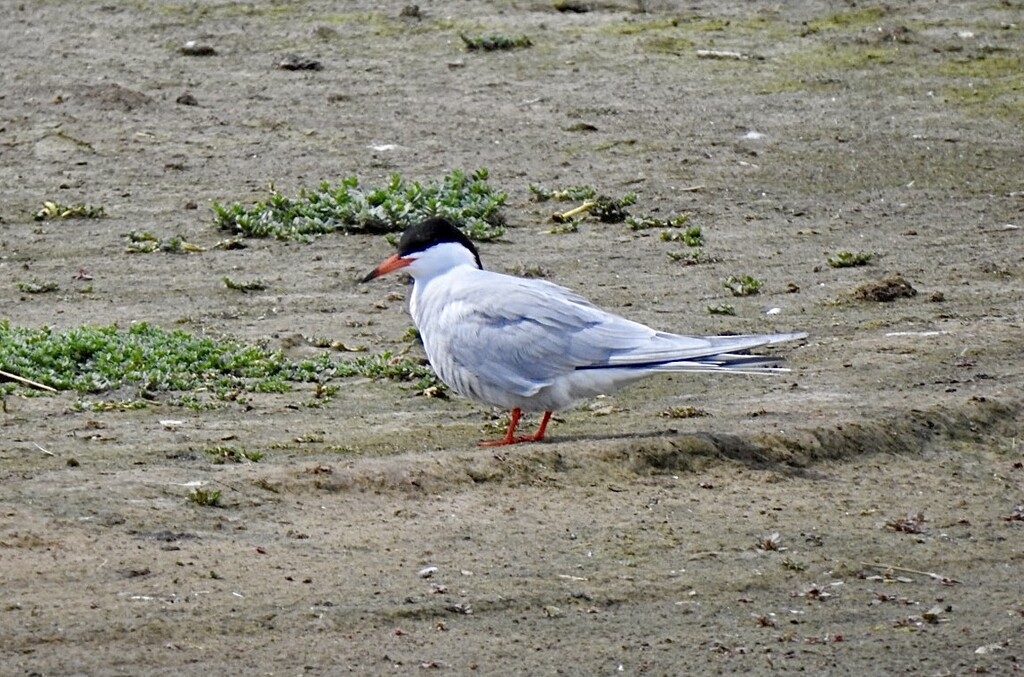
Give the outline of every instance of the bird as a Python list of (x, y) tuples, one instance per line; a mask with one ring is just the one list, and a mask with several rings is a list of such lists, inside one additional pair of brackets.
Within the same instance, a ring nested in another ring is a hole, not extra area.
[[(599, 308), (574, 291), (544, 280), (521, 278), (484, 269), (476, 245), (446, 217), (430, 217), (405, 229), (394, 253), (360, 280), (364, 283), (401, 269), (413, 278), (408, 308), (430, 363), (440, 380), (459, 396), (491, 406), (511, 410), (511, 420), (504, 438), (479, 442), (481, 446), (499, 446), (544, 440), (552, 414), (595, 396), (610, 394), (629, 384), (654, 374), (678, 372), (772, 373), (786, 370), (775, 365), (779, 358), (746, 353), (749, 349), (806, 338), (806, 332), (774, 334), (695, 337), (663, 332)], [(534, 435), (515, 435), (523, 412), (544, 413)]]

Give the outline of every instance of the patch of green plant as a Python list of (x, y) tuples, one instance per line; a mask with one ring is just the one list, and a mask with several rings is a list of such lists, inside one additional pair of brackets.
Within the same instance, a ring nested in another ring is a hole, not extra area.
[(78, 411), (105, 412), (114, 411), (126, 411), (143, 409), (148, 407), (151, 403), (145, 400), (139, 399), (137, 400), (97, 401), (82, 400), (75, 403), (72, 408)]
[(31, 294), (38, 294), (54, 292), (59, 290), (59, 286), (56, 282), (48, 281), (43, 282), (35, 280), (27, 282), (18, 282), (17, 287), (20, 292)]
[(661, 412), (660, 415), (664, 417), (676, 419), (682, 419), (704, 417), (711, 416), (707, 411), (691, 406), (680, 406), (671, 408)]
[(158, 251), (170, 253), (191, 253), (204, 251), (202, 247), (185, 241), (183, 238), (177, 236), (166, 239), (162, 239), (147, 231), (132, 231), (126, 235), (127, 242), (126, 247), (126, 253), (152, 253)]
[(508, 50), (531, 47), (533, 43), (530, 38), (526, 36), (512, 37), (504, 35), (470, 36), (463, 34), (459, 34), (468, 51), (493, 51)]
[(827, 262), (830, 267), (837, 268), (842, 268), (862, 266), (869, 264), (874, 256), (874, 253), (861, 252), (855, 253), (848, 251), (842, 251), (832, 256), (827, 258)]
[(804, 572), (808, 567), (802, 562), (794, 560), (789, 557), (785, 557), (781, 562), (781, 565), (786, 569), (797, 572)]
[(659, 54), (664, 54), (681, 55), (688, 52), (693, 49), (694, 45), (691, 39), (673, 36), (659, 36), (645, 40), (642, 44), (647, 51)]
[(661, 234), (661, 240), (668, 242), (683, 242), (686, 246), (695, 248), (703, 245), (702, 229), (698, 226), (692, 226), (686, 230), (673, 232), (664, 230)]
[(736, 316), (736, 311), (735, 307), (729, 304), (723, 304), (725, 303), (712, 306), (707, 306), (707, 312), (712, 315)]
[(604, 29), (605, 31), (622, 35), (631, 35), (640, 34), (652, 31), (660, 31), (677, 27), (679, 24), (679, 18), (666, 19), (647, 21), (633, 21), (611, 24)]
[(723, 284), (733, 295), (738, 297), (747, 296), (758, 294), (762, 286), (762, 282), (748, 275), (740, 276), (732, 275)]
[(65, 205), (55, 202), (45, 201), (42, 208), (33, 213), (33, 217), (36, 221), (66, 219), (81, 218), (101, 218), (105, 216), (105, 209), (101, 206), (95, 206), (82, 203), (78, 203), (71, 205)]
[(619, 223), (624, 221), (629, 215), (626, 208), (636, 203), (637, 199), (636, 194), (625, 194), (620, 198), (613, 198), (604, 196), (600, 196), (596, 199), (596, 203), (590, 212), (602, 222), (611, 223)]
[(988, 53), (944, 63), (936, 69), (940, 75), (959, 80), (943, 90), (948, 101), (978, 113), (1019, 120), (1024, 120), (1020, 74), (1024, 66), (1024, 57), (1019, 54), (994, 54)]
[(684, 265), (693, 265), (717, 262), (717, 258), (707, 256), (703, 248), (693, 248), (680, 252), (666, 252), (671, 260), (678, 262)]
[(578, 232), (579, 226), (583, 219), (574, 219), (564, 222), (560, 222), (549, 230), (548, 229), (548, 234), (558, 235), (569, 234)]
[(147, 231), (132, 231), (126, 236), (128, 243), (125, 250), (130, 253), (151, 253), (155, 251), (159, 248), (160, 242), (159, 238)]
[[(414, 383), (420, 391), (433, 387), (444, 388), (430, 367), (422, 361), (386, 352), (349, 361), (335, 361), (328, 352), (302, 360), (290, 360), (283, 353), (229, 339), (217, 339), (196, 336), (180, 330), (170, 331), (142, 323), (122, 329), (115, 325), (99, 327), (84, 326), (61, 331), (12, 327), (5, 321), (0, 323), (0, 366), (23, 377), (60, 390), (97, 393), (132, 385), (151, 392), (170, 391), (185, 392), (202, 390), (223, 401), (242, 401), (241, 394), (248, 392), (286, 392), (297, 382), (317, 383), (327, 397), (334, 393), (323, 384), (333, 379), (357, 376)], [(191, 394), (177, 399), (180, 405), (203, 409), (209, 406)]]
[(329, 363), (306, 367), (303, 363), (290, 363), (279, 353), (233, 341), (197, 337), (182, 331), (167, 331), (141, 322), (123, 330), (115, 325), (102, 327), (84, 326), (65, 330), (15, 328), (0, 322), (0, 362), (24, 376), (58, 389), (92, 393), (115, 389), (131, 384), (155, 391), (165, 390), (184, 391), (202, 388), (258, 386), (259, 381), (284, 375), (297, 381), (309, 375), (305, 372), (324, 371), (333, 368)]
[(525, 278), (545, 278), (550, 276), (550, 271), (538, 265), (525, 265), (520, 263), (506, 269), (506, 272), (512, 275)]
[(419, 360), (403, 356), (396, 356), (388, 350), (377, 355), (357, 357), (353, 362), (339, 363), (337, 368), (338, 376), (363, 376), (371, 378), (410, 382), (414, 382), (417, 390), (422, 391), (431, 388), (445, 388), (429, 365)]
[(562, 201), (583, 201), (592, 199), (597, 195), (597, 191), (593, 187), (585, 185), (576, 186), (572, 186), (562, 189), (548, 190), (541, 186), (533, 184), (529, 184), (529, 190), (535, 202), (542, 202), (551, 200)]
[(505, 233), (499, 211), (507, 199), (507, 194), (493, 190), (488, 183), (488, 170), (479, 169), (469, 174), (457, 170), (445, 176), (440, 183), (427, 185), (406, 181), (397, 173), (392, 175), (389, 184), (380, 188), (362, 188), (357, 177), (344, 178), (336, 187), (324, 182), (316, 190), (302, 190), (297, 198), (287, 197), (272, 188), (269, 198), (248, 208), (237, 202), (230, 205), (212, 204), (217, 228), (248, 237), (274, 237), (278, 239), (308, 241), (322, 234), (338, 231), (348, 233), (396, 233), (430, 216), (443, 216), (462, 228), (471, 239), (482, 241), (495, 240)]
[(220, 490), (208, 490), (200, 488), (195, 488), (187, 496), (188, 501), (200, 506), (209, 507), (220, 507), (220, 503), (222, 495)]
[(884, 18), (891, 10), (883, 6), (872, 6), (831, 15), (825, 18), (813, 20), (807, 23), (806, 32), (807, 34), (830, 30), (857, 28), (870, 28), (877, 27)]
[[(631, 230), (637, 231), (658, 228), (676, 228), (681, 227), (689, 221), (689, 215), (683, 214), (677, 216), (665, 218), (659, 218), (651, 216), (638, 217), (632, 216), (627, 217), (625, 221)], [(666, 239), (664, 235), (662, 239)]]
[(224, 407), (224, 403), (201, 398), (195, 394), (191, 393), (184, 393), (179, 396), (168, 400), (169, 405), (185, 408), (195, 412), (212, 410)]
[(214, 464), (239, 463), (248, 462), (255, 463), (259, 462), (263, 457), (263, 452), (250, 451), (232, 446), (216, 446), (205, 450), (211, 456)]
[(618, 199), (606, 196), (598, 196), (569, 211), (552, 215), (552, 219), (557, 223), (568, 223), (578, 218), (584, 218), (588, 216), (593, 216), (603, 222), (610, 223), (618, 223), (624, 221), (629, 215), (627, 208), (635, 203), (637, 199), (636, 194), (627, 194)]
[(240, 291), (246, 293), (257, 291), (265, 291), (269, 286), (263, 281), (259, 279), (244, 282), (236, 281), (226, 276), (221, 279), (225, 286), (229, 289)]
[(323, 407), (330, 402), (340, 389), (339, 385), (329, 385), (321, 383), (317, 383), (314, 393), (313, 398), (305, 403), (305, 406), (311, 408), (319, 408)]

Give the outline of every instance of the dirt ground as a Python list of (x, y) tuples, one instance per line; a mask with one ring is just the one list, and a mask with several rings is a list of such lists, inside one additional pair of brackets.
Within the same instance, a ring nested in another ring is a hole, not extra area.
[[(533, 268), (634, 319), (680, 333), (808, 331), (809, 340), (780, 348), (793, 372), (774, 378), (663, 377), (557, 416), (549, 443), (480, 451), (474, 442), (495, 434), (492, 412), (470, 402), (424, 398), (401, 384), (353, 379), (325, 407), (310, 408), (312, 385), (199, 412), (158, 402), (139, 410), (83, 411), (81, 395), (7, 396), (0, 420), (0, 671), (9, 675), (450, 673), (501, 674), (1009, 674), (1024, 671), (1024, 451), (1021, 446), (1024, 277), (1024, 9), (1020, 2), (792, 3), (584, 2), (591, 12), (558, 12), (547, 2), (424, 1), (417, 17), (400, 2), (48, 2), (5, 3), (0, 40), (0, 317), (15, 326), (149, 323), (313, 353), (308, 338), (324, 337), (375, 352), (406, 347), (405, 282), (396, 277), (361, 286), (354, 281), (391, 251), (380, 236), (325, 236), (311, 244), (248, 240), (246, 250), (126, 254), (126, 233), (143, 230), (209, 247), (226, 236), (212, 227), (211, 202), (257, 201), (271, 184), (286, 193), (355, 174), (372, 186), (392, 174), (430, 182), (455, 169), (489, 168), (491, 184), (508, 192), (506, 237), (481, 248), (485, 266), (506, 272)], [(704, 230), (706, 262), (686, 267), (668, 255), (686, 247), (621, 225), (586, 222), (576, 233), (550, 234), (552, 205), (532, 201), (528, 186), (593, 185), (612, 195), (637, 192), (636, 214), (687, 215)], [(31, 215), (46, 200), (103, 205), (104, 219), (35, 222)], [(466, 52), (458, 34), (528, 35), (534, 46), (507, 52)], [(854, 299), (855, 290), (898, 273), (919, 293), (887, 303)], [(214, 465), (205, 449), (229, 443), (265, 453), (259, 464)], [(734, 273), (764, 280), (762, 294), (733, 299), (721, 281)], [(875, 253), (869, 266), (832, 269), (825, 260), (840, 251)], [(222, 489), (224, 507), (201, 507), (185, 499), (196, 485)], [(224, 288), (222, 277), (266, 280), (265, 292), (246, 294)], [(277, 68), (289, 53), (320, 61), (320, 71)], [(57, 292), (27, 295), (17, 283), (55, 280)], [(659, 414), (689, 405), (710, 415), (678, 419)], [(207, 57), (181, 53), (191, 39), (216, 51)], [(733, 303), (736, 316), (710, 315), (706, 306)]]

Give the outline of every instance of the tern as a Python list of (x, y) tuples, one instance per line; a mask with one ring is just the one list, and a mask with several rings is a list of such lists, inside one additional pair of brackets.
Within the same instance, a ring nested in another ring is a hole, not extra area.
[[(694, 337), (662, 332), (601, 309), (567, 288), (542, 280), (519, 278), (483, 269), (477, 248), (462, 231), (444, 218), (434, 217), (407, 228), (398, 243), (397, 253), (383, 261), (360, 281), (364, 282), (403, 269), (413, 278), (409, 309), (428, 358), (438, 377), (458, 395), (484, 404), (511, 410), (511, 421), (504, 439), (480, 442), (483, 447), (542, 441), (553, 413), (589, 398), (610, 393), (647, 376), (669, 372), (773, 373), (785, 370), (773, 365), (779, 358), (745, 353), (750, 349), (805, 338), (807, 333)], [(542, 422), (534, 435), (515, 436), (523, 412), (543, 412)]]

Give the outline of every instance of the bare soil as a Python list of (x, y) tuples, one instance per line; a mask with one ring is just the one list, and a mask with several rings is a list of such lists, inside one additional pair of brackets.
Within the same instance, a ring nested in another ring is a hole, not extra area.
[[(11, 675), (449, 673), (506, 674), (1011, 674), (1024, 667), (1022, 376), (1024, 288), (1024, 34), (1021, 3), (747, 3), (593, 2), (587, 12), (558, 12), (548, 2), (423, 2), (418, 18), (399, 2), (7, 2), (0, 31), (0, 319), (31, 327), (145, 322), (309, 353), (315, 336), (374, 351), (406, 348), (405, 281), (354, 282), (390, 251), (380, 236), (326, 236), (311, 244), (248, 240), (246, 250), (217, 250), (210, 203), (260, 200), (270, 184), (287, 193), (354, 174), (372, 186), (392, 174), (430, 182), (455, 169), (489, 168), (492, 183), (509, 193), (506, 237), (481, 249), (486, 267), (508, 271), (535, 269), (636, 320), (684, 334), (808, 330), (808, 341), (781, 348), (793, 372), (777, 378), (662, 378), (558, 416), (549, 443), (484, 452), (474, 442), (495, 435), (493, 413), (468, 402), (420, 397), (407, 385), (352, 379), (327, 405), (312, 408), (312, 386), (196, 411), (157, 401), (142, 409), (93, 410), (76, 394), (6, 397), (0, 422), (0, 673)], [(553, 204), (531, 201), (530, 183), (553, 187), (588, 183), (611, 195), (637, 192), (636, 214), (687, 215), (704, 231), (706, 262), (687, 266), (669, 257), (686, 247), (621, 225), (586, 222), (576, 233), (550, 234)], [(134, 230), (181, 238), (209, 249), (193, 254), (127, 254), (126, 234)], [(107, 218), (36, 222), (30, 216), (45, 200), (103, 205)], [(459, 35), (529, 35), (534, 46), (505, 52), (466, 52)], [(260, 463), (215, 465), (205, 450), (223, 443), (263, 453)], [(751, 275), (765, 282), (760, 295), (733, 299), (721, 282), (730, 275)], [(832, 269), (825, 259), (841, 251), (875, 253), (870, 266)], [(202, 507), (186, 500), (196, 485), (222, 490), (224, 507)], [(268, 290), (247, 295), (224, 287), (222, 277), (266, 280)], [(918, 293), (872, 295), (897, 274)], [(320, 70), (281, 70), (288, 55), (319, 61)], [(17, 284), (56, 281), (56, 292), (28, 295)], [(693, 406), (709, 416), (673, 419), (660, 413)], [(706, 307), (734, 304), (736, 316), (710, 315)], [(215, 54), (182, 54), (191, 39)]]

